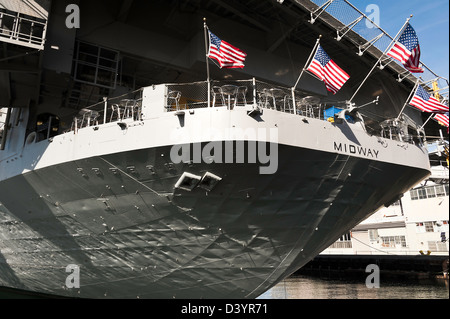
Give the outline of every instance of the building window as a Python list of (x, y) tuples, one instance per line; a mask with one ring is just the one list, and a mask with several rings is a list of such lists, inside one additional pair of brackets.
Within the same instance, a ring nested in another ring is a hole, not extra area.
[(410, 190), (411, 201), (412, 200), (416, 200), (430, 198), (445, 196), (449, 196), (449, 189), (447, 184), (445, 185), (437, 185), (433, 186), (423, 187), (416, 189)]
[(369, 237), (370, 241), (377, 241), (379, 237), (378, 234), (378, 230), (376, 229), (369, 229), (368, 234), (369, 232)]
[(446, 244), (441, 242), (433, 241), (428, 241), (428, 246), (430, 251), (433, 252), (444, 252), (448, 251), (447, 248)]
[(426, 190), (423, 188), (419, 189), (418, 188), (418, 193), (419, 199), (423, 199), (427, 198), (426, 195)]
[(439, 185), (435, 187), (436, 191), (436, 195), (439, 196), (445, 196), (446, 192), (445, 194), (445, 190), (443, 186), (444, 185)]
[(426, 189), (427, 197), (430, 198), (436, 197), (436, 192), (435, 187), (427, 187)]
[(433, 226), (434, 222), (425, 222), (425, 231), (428, 232), (434, 232), (434, 228)]
[(117, 51), (108, 49), (82, 42), (78, 42), (76, 55), (74, 61), (75, 66), (74, 69), (74, 77), (76, 81), (111, 89), (115, 89), (117, 76), (119, 67), (119, 52)]
[(350, 232), (347, 233), (341, 236), (338, 240), (339, 241), (351, 241), (351, 236)]
[(382, 241), (382, 246), (388, 248), (402, 247), (406, 247), (406, 240), (405, 236), (383, 236), (381, 237), (380, 237)]

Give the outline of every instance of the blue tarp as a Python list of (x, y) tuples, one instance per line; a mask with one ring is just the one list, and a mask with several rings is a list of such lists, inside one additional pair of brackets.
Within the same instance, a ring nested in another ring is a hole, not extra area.
[[(333, 117), (334, 117), (335, 114), (337, 114), (343, 110), (344, 109), (340, 108), (334, 106), (329, 108), (325, 110), (324, 111), (324, 120), (328, 120), (328, 118)], [(353, 117), (346, 115), (345, 117), (348, 122), (353, 122)]]
[(332, 106), (334, 107), (329, 108), (325, 110), (324, 111), (324, 120), (326, 120), (331, 117), (334, 117), (334, 115), (342, 111), (343, 109)]

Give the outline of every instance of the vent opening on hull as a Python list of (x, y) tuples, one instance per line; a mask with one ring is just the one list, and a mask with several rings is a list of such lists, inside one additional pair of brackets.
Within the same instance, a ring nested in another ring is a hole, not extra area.
[(188, 191), (192, 191), (198, 184), (201, 181), (202, 177), (200, 176), (185, 172), (184, 172), (175, 185), (175, 188), (180, 189), (182, 189)]
[(200, 182), (198, 186), (203, 189), (210, 191), (216, 186), (218, 182), (222, 180), (223, 179), (211, 173), (207, 172), (206, 172)]
[(192, 191), (196, 187), (201, 188), (209, 192), (213, 190), (216, 186), (222, 179), (222, 178), (214, 174), (207, 172), (202, 177), (188, 172), (184, 172), (175, 185), (175, 189), (180, 189), (188, 191)]

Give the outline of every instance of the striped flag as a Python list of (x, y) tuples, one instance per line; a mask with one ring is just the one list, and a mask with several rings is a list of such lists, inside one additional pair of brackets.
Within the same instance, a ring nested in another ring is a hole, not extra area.
[(306, 70), (317, 76), (320, 80), (324, 81), (327, 89), (335, 95), (339, 90), (345, 83), (350, 77), (345, 71), (344, 71), (332, 60), (330, 58), (320, 45), (319, 45), (313, 58)]
[(209, 49), (207, 57), (216, 60), (219, 64), (220, 68), (243, 68), (245, 59), (247, 55), (246, 53), (230, 44), (222, 40), (208, 30), (209, 34), (210, 42)]
[(420, 47), (419, 43), (418, 38), (415, 31), (408, 22), (407, 26), (398, 40), (393, 46), (387, 53), (387, 55), (399, 61), (403, 64), (406, 69), (413, 73), (422, 73), (425, 71), (419, 67), (420, 59)]
[(415, 93), (409, 104), (412, 105), (425, 112), (436, 113), (442, 113), (449, 112), (449, 106), (441, 103), (434, 97), (426, 92), (424, 88), (419, 84)]
[(449, 113), (445, 113), (447, 114), (436, 114), (434, 117), (435, 121), (436, 120), (443, 125), (449, 127)]

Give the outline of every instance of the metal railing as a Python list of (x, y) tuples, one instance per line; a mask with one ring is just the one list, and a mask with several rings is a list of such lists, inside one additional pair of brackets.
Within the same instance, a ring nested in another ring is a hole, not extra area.
[(189, 109), (202, 108), (208, 107), (208, 87), (207, 82), (203, 81), (204, 82), (199, 82), (180, 84), (167, 84), (167, 91), (166, 102), (164, 106), (167, 112), (176, 111), (185, 109)]
[(8, 113), (1, 108), (0, 109), (0, 146), (3, 136), (4, 129), (6, 122), (6, 114)]
[[(323, 114), (323, 107), (318, 97), (309, 96), (299, 91), (295, 91), (295, 106), (293, 102), (293, 95), (291, 89), (255, 80), (240, 80), (238, 81), (212, 81), (210, 85), (210, 91), (209, 102), (211, 107), (226, 107), (229, 109), (250, 105), (254, 105), (261, 109), (270, 109), (288, 113), (300, 115), (313, 118), (320, 118)], [(171, 84), (167, 85), (168, 91), (164, 108), (169, 112), (188, 109), (203, 108), (208, 107), (208, 85), (206, 81), (186, 84)]]
[(332, 249), (347, 249), (352, 248), (352, 242), (350, 241), (337, 241), (332, 244), (332, 245), (327, 248)]
[[(242, 80), (238, 81), (213, 81), (210, 85), (210, 94), (208, 99), (208, 85), (207, 81), (184, 84), (167, 84), (167, 93), (164, 107), (167, 112), (174, 112), (182, 110), (208, 107), (208, 102), (211, 107), (226, 107), (231, 110), (235, 108), (247, 106), (257, 110), (269, 109), (287, 113), (299, 115), (305, 117), (326, 120), (333, 122), (337, 113), (346, 107), (339, 108), (339, 102), (329, 104), (323, 103), (319, 97), (308, 95), (303, 92), (295, 90), (293, 94), (292, 89), (254, 80)], [(425, 134), (408, 116), (404, 115), (400, 118), (388, 120), (381, 123), (379, 129), (370, 134), (393, 140), (415, 144), (422, 144), (425, 140)], [(357, 121), (361, 119), (345, 116), (348, 121)], [(336, 108), (336, 113), (328, 112), (328, 108)]]
[(44, 48), (47, 25), (47, 20), (22, 15), (21, 13), (9, 11), (0, 8), (0, 42), (6, 42), (24, 46), (36, 49), (43, 50)]
[(4, 126), (6, 121), (6, 117), (7, 111), (6, 113), (6, 108), (4, 108), (4, 109), (0, 107), (0, 130), (3, 129)]
[[(358, 9), (347, 0), (308, 0), (319, 6), (314, 10), (310, 10), (312, 24), (324, 11), (343, 24), (343, 27), (336, 30), (338, 39), (345, 36), (358, 47), (360, 56), (365, 53), (370, 47), (374, 47), (381, 51), (380, 54), (386, 50), (393, 39), (394, 38), (384, 30), (369, 17)], [(440, 80), (444, 80), (443, 86), (448, 86), (448, 79), (440, 77), (421, 61), (424, 71), (419, 76), (424, 83), (435, 79)], [(385, 65), (393, 62), (401, 66), (406, 71), (399, 75), (399, 79), (403, 79), (407, 76), (416, 76), (405, 69), (399, 61), (390, 58), (386, 56), (386, 60), (382, 62)], [(368, 42), (361, 44), (358, 40), (351, 37), (349, 33), (350, 29)], [(405, 19), (408, 17), (405, 12)]]
[[(244, 108), (248, 111), (263, 111), (264, 109), (293, 114), (307, 118), (319, 119), (334, 122), (336, 113), (330, 115), (329, 108), (335, 108), (335, 103), (329, 104), (323, 103), (319, 97), (307, 95), (306, 93), (296, 90), (293, 95), (292, 89), (254, 80), (230, 81), (212, 81), (209, 86), (207, 81), (182, 84), (166, 84), (166, 93), (162, 107), (165, 112), (176, 112), (184, 110), (212, 107), (212, 108), (221, 107), (231, 110), (240, 108)], [(142, 105), (143, 89), (138, 90), (118, 97), (108, 99), (104, 98), (104, 101), (82, 109), (74, 118), (71, 127), (66, 132), (73, 131), (77, 133), (79, 129), (87, 127), (95, 127), (102, 124), (116, 122), (121, 125), (123, 120), (130, 119), (137, 121), (143, 120), (142, 113)], [(386, 136), (386, 129), (389, 123), (384, 123), (375, 135), (396, 140), (412, 143), (422, 143), (420, 134), (415, 138), (405, 139), (400, 131)], [(337, 108), (337, 112), (343, 109)], [(355, 117), (353, 121), (359, 121)], [(404, 123), (405, 127), (409, 125)]]
[(114, 122), (121, 123), (125, 120), (132, 119), (135, 121), (142, 121), (142, 94), (143, 90), (140, 89), (117, 97), (108, 99), (104, 97), (104, 101), (82, 109), (79, 112), (74, 118), (71, 126), (68, 131), (73, 131), (77, 133), (79, 129), (87, 127), (95, 127), (99, 125)]

